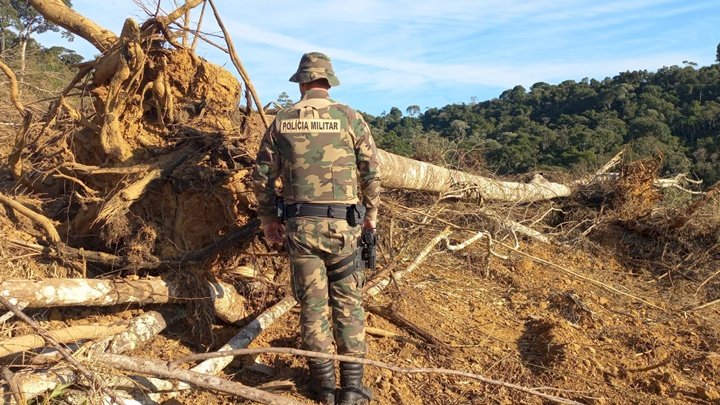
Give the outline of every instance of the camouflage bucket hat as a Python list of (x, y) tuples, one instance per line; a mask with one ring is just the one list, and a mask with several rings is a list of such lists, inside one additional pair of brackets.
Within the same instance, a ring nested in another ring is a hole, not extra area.
[(339, 86), (340, 83), (334, 72), (330, 58), (325, 54), (318, 52), (312, 52), (303, 54), (296, 73), (292, 75), (289, 81), (299, 83), (304, 83), (323, 78), (327, 79), (331, 86)]

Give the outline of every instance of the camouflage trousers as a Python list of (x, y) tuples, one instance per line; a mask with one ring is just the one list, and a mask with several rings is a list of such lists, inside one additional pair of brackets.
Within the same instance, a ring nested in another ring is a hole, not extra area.
[[(339, 354), (363, 357), (366, 353), (365, 332), (365, 315), (362, 303), (362, 288), (365, 282), (364, 270), (360, 269), (340, 280), (329, 283), (325, 266), (335, 263), (355, 253), (361, 231), (361, 226), (352, 227), (343, 219), (307, 217), (296, 217), (288, 220), (286, 226), (287, 245), (292, 269), (292, 282), (294, 294), (301, 307), (300, 315), (301, 333), (304, 349), (331, 354), (334, 341)], [(322, 362), (326, 360), (318, 359), (311, 361)], [(330, 327), (332, 318), (332, 332)]]

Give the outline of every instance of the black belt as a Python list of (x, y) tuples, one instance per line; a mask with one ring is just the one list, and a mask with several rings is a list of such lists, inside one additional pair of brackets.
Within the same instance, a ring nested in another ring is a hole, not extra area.
[(317, 217), (347, 219), (347, 209), (352, 206), (347, 205), (325, 204), (307, 203), (297, 203), (286, 206), (286, 217), (288, 218), (308, 216)]

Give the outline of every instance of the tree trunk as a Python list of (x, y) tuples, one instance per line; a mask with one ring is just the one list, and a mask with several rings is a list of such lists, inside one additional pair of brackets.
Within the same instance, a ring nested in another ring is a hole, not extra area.
[(21, 72), (24, 72), (26, 67), (26, 50), (28, 37), (22, 36), (20, 38), (20, 68)]
[(383, 188), (389, 188), (413, 190), (441, 193), (450, 193), (459, 198), (475, 198), (519, 203), (536, 201), (568, 196), (573, 190), (569, 187), (562, 184), (549, 182), (541, 176), (537, 176), (529, 183), (500, 181), (438, 166), (428, 163), (396, 155), (380, 150), (379, 155)]
[(29, 0), (29, 3), (41, 14), (48, 20), (87, 40), (102, 52), (108, 50), (117, 39), (117, 36), (112, 32), (98, 25), (94, 22), (79, 14), (63, 3), (63, 0)]
[[(168, 303), (182, 303), (184, 299), (195, 299), (203, 297), (189, 298), (180, 284), (159, 279), (132, 280), (72, 279), (51, 279), (27, 280), (23, 279), (5, 280), (0, 283), (0, 295), (27, 303), (29, 308), (63, 307), (70, 306), (108, 306), (131, 303), (145, 304)], [(210, 297), (213, 301), (217, 315), (226, 322), (233, 323), (245, 317), (244, 298), (238, 294), (232, 286), (219, 282), (210, 284)]]

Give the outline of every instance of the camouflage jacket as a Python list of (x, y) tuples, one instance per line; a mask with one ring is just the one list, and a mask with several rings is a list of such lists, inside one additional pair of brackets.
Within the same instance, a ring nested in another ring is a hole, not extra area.
[(362, 202), (367, 208), (366, 218), (376, 220), (379, 201), (380, 184), (377, 149), (367, 124), (358, 112), (329, 98), (328, 92), (321, 89), (313, 89), (306, 92), (301, 101), (287, 109), (280, 111), (264, 135), (257, 155), (255, 171), (253, 175), (254, 188), (258, 203), (258, 215), (263, 224), (279, 220), (275, 215), (275, 179), (282, 175), (282, 193), (287, 205), (299, 202), (353, 204), (358, 202), (358, 182), (362, 195)]

